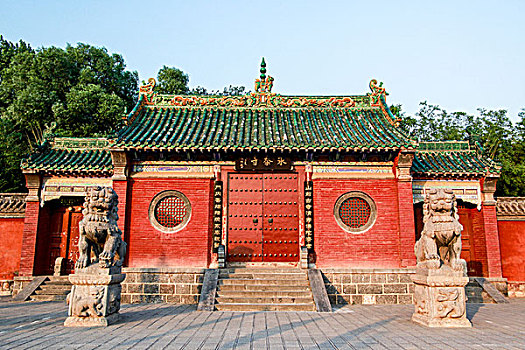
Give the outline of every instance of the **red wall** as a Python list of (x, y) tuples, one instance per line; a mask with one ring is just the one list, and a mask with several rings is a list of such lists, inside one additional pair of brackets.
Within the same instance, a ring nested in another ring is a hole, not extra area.
[[(211, 202), (213, 182), (209, 179), (136, 179), (132, 180), (131, 198), (127, 198), (131, 206), (128, 245), (128, 266), (133, 267), (208, 267), (211, 257)], [(149, 205), (156, 194), (165, 190), (176, 190), (183, 193), (189, 199), (192, 210), (190, 220), (185, 228), (175, 233), (163, 233), (154, 228), (150, 222), (148, 216)]]
[[(314, 183), (314, 234), (316, 258), (316, 263), (318, 268), (335, 267), (401, 268), (401, 253), (398, 200), (398, 186), (396, 180), (357, 180), (316, 179)], [(334, 216), (334, 205), (338, 198), (349, 191), (361, 191), (371, 196), (377, 207), (378, 214), (375, 224), (367, 231), (363, 233), (350, 233), (343, 230), (337, 223)], [(413, 252), (413, 245), (402, 248)]]
[(5, 279), (12, 279), (14, 276), (14, 271), (19, 272), (23, 232), (24, 222), (24, 217), (20, 218), (0, 218), (0, 242), (2, 242), (2, 249), (0, 249), (0, 280)]
[(525, 281), (525, 221), (498, 221), (499, 238), (503, 275), (506, 278), (510, 281)]

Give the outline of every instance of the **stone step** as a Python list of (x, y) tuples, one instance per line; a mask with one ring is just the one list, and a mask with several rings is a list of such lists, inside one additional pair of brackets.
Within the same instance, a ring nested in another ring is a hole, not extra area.
[(56, 281), (47, 281), (46, 280), (45, 285), (49, 285), (66, 286), (71, 286), (71, 282), (70, 284), (69, 280), (61, 281), (63, 280), (60, 280)]
[(61, 301), (66, 300), (67, 295), (43, 295), (35, 294), (31, 296), (31, 300), (36, 301)]
[(295, 291), (291, 290), (287, 291), (246, 291), (248, 290), (240, 291), (236, 291), (220, 290), (216, 292), (218, 297), (228, 297), (232, 298), (241, 297), (253, 297), (276, 298), (281, 297), (308, 298), (312, 298), (312, 293), (308, 290)]
[(256, 273), (305, 273), (305, 271), (297, 268), (283, 267), (284, 268), (274, 267), (237, 267), (233, 268), (226, 268), (220, 269), (219, 274), (243, 273), (247, 273), (251, 274)]
[(285, 283), (287, 285), (302, 286), (309, 285), (308, 279), (287, 279), (286, 281), (273, 279), (219, 279), (218, 285), (282, 285), (284, 281)]
[(312, 303), (300, 303), (287, 304), (283, 303), (279, 304), (245, 303), (231, 303), (215, 304), (217, 310), (222, 311), (316, 311), (315, 305), (312, 301)]
[(307, 297), (268, 297), (257, 295), (258, 296), (246, 297), (225, 297), (221, 296), (216, 298), (216, 302), (220, 304), (224, 303), (229, 304), (292, 304), (304, 304), (313, 303), (313, 296)]
[(218, 284), (218, 291), (273, 291), (277, 292), (286, 291), (309, 291), (311, 287), (307, 284), (298, 285), (280, 284)]
[(48, 276), (48, 281), (46, 282), (63, 282), (70, 283), (69, 281), (69, 277), (67, 276)]
[(467, 301), (465, 302), (470, 303), (476, 303), (481, 304), (485, 303), (483, 299), (478, 297), (467, 297)]
[(39, 289), (35, 291), (35, 294), (42, 295), (64, 295), (68, 294), (71, 290), (71, 288), (63, 289), (53, 289), (47, 288), (45, 289)]
[(288, 279), (297, 280), (302, 280), (307, 279), (306, 273), (289, 273), (291, 274), (283, 273), (237, 273), (229, 274), (225, 273), (219, 275), (219, 279), (255, 279), (278, 280), (290, 280)]

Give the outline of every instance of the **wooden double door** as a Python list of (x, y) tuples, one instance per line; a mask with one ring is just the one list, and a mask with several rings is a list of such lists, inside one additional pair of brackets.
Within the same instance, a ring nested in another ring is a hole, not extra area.
[(42, 274), (48, 275), (53, 274), (56, 258), (63, 257), (65, 261), (63, 273), (69, 274), (74, 272), (74, 265), (78, 257), (79, 223), (83, 216), (81, 206), (73, 206), (69, 207), (60, 207), (52, 210), (50, 217), (50, 223), (48, 235), (48, 251), (44, 258), (45, 262), (43, 269)]
[(295, 262), (299, 260), (299, 198), (298, 175), (293, 173), (259, 173), (257, 174), (230, 174), (228, 180), (228, 238), (227, 257), (229, 262)]

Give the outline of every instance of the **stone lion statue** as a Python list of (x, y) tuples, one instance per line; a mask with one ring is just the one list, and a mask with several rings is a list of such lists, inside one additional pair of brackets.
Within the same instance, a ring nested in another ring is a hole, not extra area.
[[(92, 263), (91, 258), (91, 250), (94, 254), (94, 258), (93, 263), (98, 262), (100, 267), (122, 266), (126, 251), (127, 244), (121, 239), (122, 231), (117, 227), (118, 215), (118, 197), (114, 190), (110, 187), (102, 187), (98, 186), (89, 189), (85, 199), (83, 213), (83, 218), (79, 223), (79, 257), (75, 265), (76, 269), (88, 267)], [(118, 254), (119, 259), (114, 261), (115, 254)]]
[(457, 205), (454, 193), (449, 189), (433, 189), (426, 195), (423, 207), (423, 219), (424, 225), (421, 237), (415, 244), (415, 254), (417, 259), (418, 265), (423, 264), (428, 268), (435, 269), (440, 268), (442, 264), (446, 265), (457, 271), (464, 271), (466, 274), (466, 264), (464, 260), (460, 259), (461, 247), (461, 234), (463, 227), (458, 220)]

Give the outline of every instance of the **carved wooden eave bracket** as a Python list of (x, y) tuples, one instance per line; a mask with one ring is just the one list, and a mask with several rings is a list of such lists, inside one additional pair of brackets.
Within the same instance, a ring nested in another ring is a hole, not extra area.
[(415, 155), (415, 150), (404, 150), (400, 151), (397, 158), (395, 163), (396, 165), (396, 172), (398, 180), (402, 182), (408, 182), (412, 181), (412, 177), (410, 172)]
[(30, 172), (26, 172), (24, 173), (26, 180), (26, 186), (29, 192), (26, 198), (26, 202), (39, 202), (40, 200), (40, 192), (42, 180), (41, 175), (35, 172), (29, 173)]
[(126, 180), (129, 174), (128, 169), (128, 156), (126, 152), (122, 150), (111, 149), (110, 152), (112, 160), (113, 166), (113, 173), (112, 180)]
[(494, 194), (496, 190), (497, 179), (498, 180), (500, 176), (497, 174), (489, 174), (481, 180), (481, 189), (482, 195), (483, 205), (488, 206), (496, 206), (496, 201), (494, 198)]

